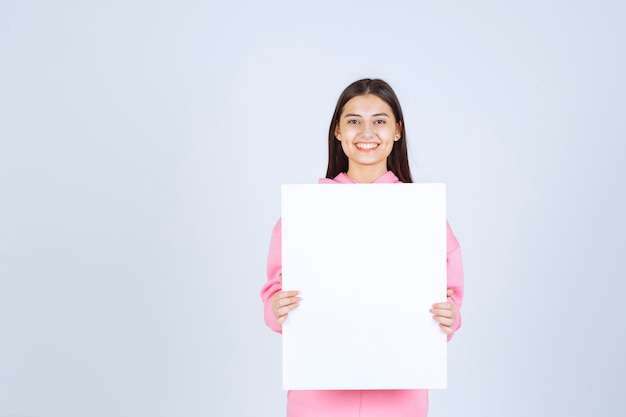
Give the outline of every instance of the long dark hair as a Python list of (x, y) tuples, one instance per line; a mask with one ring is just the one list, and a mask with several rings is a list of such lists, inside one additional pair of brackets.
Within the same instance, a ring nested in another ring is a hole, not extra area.
[(409, 165), (406, 138), (406, 128), (399, 100), (390, 85), (381, 79), (361, 79), (350, 84), (341, 94), (337, 102), (335, 110), (330, 123), (328, 142), (328, 164), (326, 178), (332, 179), (339, 174), (348, 170), (348, 159), (343, 150), (340, 141), (335, 138), (335, 131), (345, 104), (356, 96), (371, 94), (375, 95), (387, 103), (391, 108), (397, 123), (401, 123), (401, 137), (394, 144), (391, 152), (387, 159), (387, 169), (393, 172), (401, 182), (413, 183)]

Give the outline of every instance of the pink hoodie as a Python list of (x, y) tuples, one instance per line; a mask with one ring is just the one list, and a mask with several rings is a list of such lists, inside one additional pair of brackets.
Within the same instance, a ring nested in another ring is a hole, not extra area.
[[(428, 408), (428, 396), (426, 390), (330, 391), (311, 391), (299, 390), (288, 392), (287, 417), (329, 417), (333, 416), (350, 417), (426, 417)], [(282, 270), (281, 253), (281, 222), (279, 218), (272, 232), (267, 268), (268, 280), (261, 290), (261, 297), (264, 303), (264, 316), (266, 324), (274, 331), (281, 333), (281, 326), (276, 324), (276, 319), (271, 307), (271, 297), (282, 288), (279, 276)], [(461, 324), (460, 308), (463, 300), (463, 272), (460, 246), (448, 224), (447, 227), (447, 288), (453, 290), (453, 295), (447, 299), (457, 307), (457, 319), (454, 329), (457, 330)], [(350, 184), (356, 182), (342, 172), (333, 179), (321, 178), (319, 184)], [(400, 181), (393, 172), (388, 171), (373, 183), (399, 183)]]

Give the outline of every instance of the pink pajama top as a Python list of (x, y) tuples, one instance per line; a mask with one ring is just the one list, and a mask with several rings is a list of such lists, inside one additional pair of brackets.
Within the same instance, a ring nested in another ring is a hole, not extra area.
[[(288, 392), (287, 409), (287, 417), (426, 417), (428, 410), (428, 390), (321, 390), (294, 390)], [(261, 290), (261, 297), (264, 303), (264, 316), (266, 324), (274, 331), (281, 333), (282, 327), (276, 324), (276, 319), (271, 306), (271, 297), (282, 288), (279, 276), (282, 270), (281, 255), (281, 223), (279, 219), (272, 232), (267, 268), (268, 280)], [(448, 224), (447, 226), (447, 288), (453, 290), (453, 295), (447, 299), (456, 306), (457, 314), (456, 330), (461, 326), (460, 308), (463, 298), (463, 272), (460, 246)], [(324, 178), (319, 180), (319, 184), (350, 184), (355, 182), (343, 172), (333, 179)], [(393, 172), (388, 171), (373, 183), (399, 183), (400, 181)]]

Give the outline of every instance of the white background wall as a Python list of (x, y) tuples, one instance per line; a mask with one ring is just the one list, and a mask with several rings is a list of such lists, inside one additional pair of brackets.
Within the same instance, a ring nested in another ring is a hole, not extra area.
[(621, 416), (626, 406), (624, 388), (626, 337), (624, 246), (626, 105), (626, 6), (620, 1), (319, 1), (306, 3), (270, 0), (265, 2), (163, 1), (88, 2), (0, 1), (0, 416), (281, 416), (286, 408), (280, 373), (280, 337), (264, 327), (260, 295), (271, 228), (279, 215), (281, 183), (312, 183), (325, 174), (327, 129), (337, 96), (348, 83), (365, 76), (385, 78), (395, 89), (404, 107), (414, 175), (418, 180), (448, 183), (448, 218), (464, 250), (466, 278), (464, 326), (449, 345), (449, 390), (431, 392), (431, 416)]

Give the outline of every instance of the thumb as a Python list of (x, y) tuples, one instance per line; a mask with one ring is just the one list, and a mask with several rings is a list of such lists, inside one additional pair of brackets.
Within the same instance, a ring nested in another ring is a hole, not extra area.
[(454, 291), (452, 289), (448, 289), (447, 292), (447, 297), (449, 297), (453, 295)]

